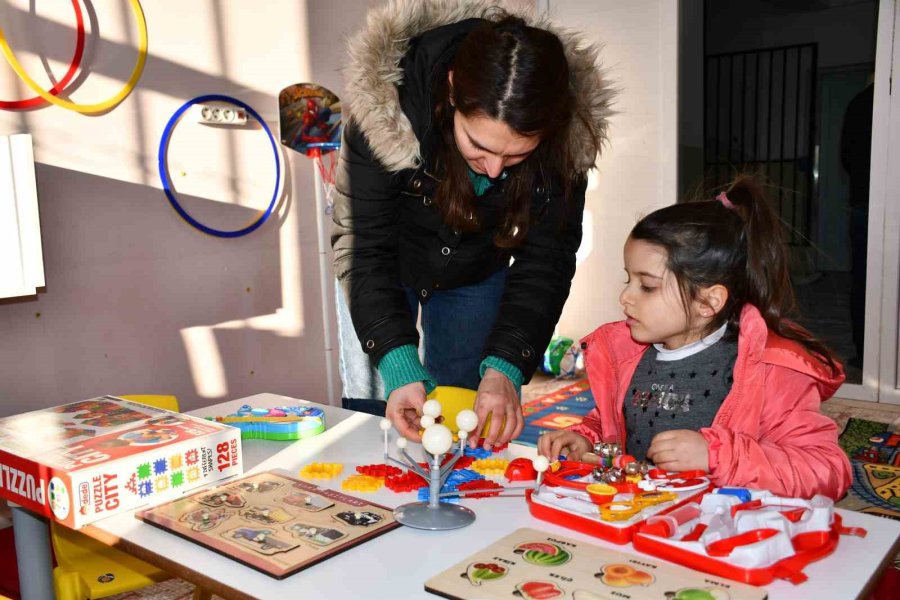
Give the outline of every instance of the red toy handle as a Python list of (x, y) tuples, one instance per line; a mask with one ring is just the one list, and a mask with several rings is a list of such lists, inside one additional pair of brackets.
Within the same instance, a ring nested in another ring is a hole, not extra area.
[(779, 530), (768, 528), (747, 531), (738, 535), (715, 541), (706, 546), (706, 551), (709, 556), (720, 557), (726, 557), (730, 555), (734, 549), (740, 546), (750, 545), (770, 538), (778, 534)]

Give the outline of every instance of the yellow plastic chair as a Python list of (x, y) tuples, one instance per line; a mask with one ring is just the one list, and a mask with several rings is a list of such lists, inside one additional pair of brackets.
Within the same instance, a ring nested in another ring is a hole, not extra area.
[[(86, 535), (51, 521), (51, 537), (58, 566), (53, 571), (56, 600), (91, 600), (136, 590), (173, 577), (169, 573), (119, 550), (95, 540)], [(179, 412), (177, 397), (163, 395), (130, 395), (119, 397), (150, 406)]]

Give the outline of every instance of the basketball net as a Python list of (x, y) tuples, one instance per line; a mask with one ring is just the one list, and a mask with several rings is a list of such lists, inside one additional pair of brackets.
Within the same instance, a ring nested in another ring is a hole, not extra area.
[(309, 148), (309, 155), (313, 160), (319, 173), (323, 186), (325, 202), (325, 213), (329, 215), (333, 214), (333, 197), (335, 186), (335, 176), (337, 163), (335, 159), (336, 151), (328, 152), (327, 167), (325, 160), (322, 155), (321, 149), (317, 148)]

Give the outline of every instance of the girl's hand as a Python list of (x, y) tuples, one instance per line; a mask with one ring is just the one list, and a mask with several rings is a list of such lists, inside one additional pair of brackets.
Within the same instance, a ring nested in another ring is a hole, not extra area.
[(708, 472), (709, 468), (708, 445), (706, 440), (700, 433), (690, 430), (672, 430), (655, 435), (647, 452), (647, 458), (653, 462), (657, 467), (669, 471), (677, 471), (700, 470)]
[(420, 417), (422, 413), (422, 407), (426, 399), (425, 385), (421, 382), (413, 382), (396, 389), (390, 393), (386, 406), (385, 415), (403, 437), (416, 442), (422, 441), (419, 433), (420, 425)]
[(590, 452), (593, 448), (593, 444), (585, 437), (577, 433), (570, 431), (563, 430), (559, 431), (547, 432), (539, 437), (537, 446), (538, 454), (546, 457), (552, 462), (558, 461), (560, 454), (565, 454), (567, 459), (576, 461), (580, 460), (583, 454)]
[(484, 448), (489, 449), (495, 445), (503, 445), (518, 436), (524, 427), (524, 420), (519, 399), (514, 386), (506, 376), (491, 368), (487, 368), (478, 388), (474, 409), (478, 417), (478, 425), (471, 435), (470, 447), (475, 448), (478, 442), (480, 432), (488, 416), (492, 419), (489, 429), (485, 436)]

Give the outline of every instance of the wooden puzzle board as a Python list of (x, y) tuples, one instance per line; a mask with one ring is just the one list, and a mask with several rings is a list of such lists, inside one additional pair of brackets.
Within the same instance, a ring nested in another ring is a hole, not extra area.
[(137, 518), (222, 554), (278, 579), (283, 578), (400, 526), (393, 518), (391, 509), (273, 471), (267, 471), (238, 479), (137, 513)]
[(522, 528), (503, 538), (429, 580), (424, 584), (427, 591), (450, 599), (534, 599), (610, 600), (617, 599), (648, 600), (762, 600), (767, 597), (767, 590), (700, 573), (649, 557), (640, 557), (528, 528)]

